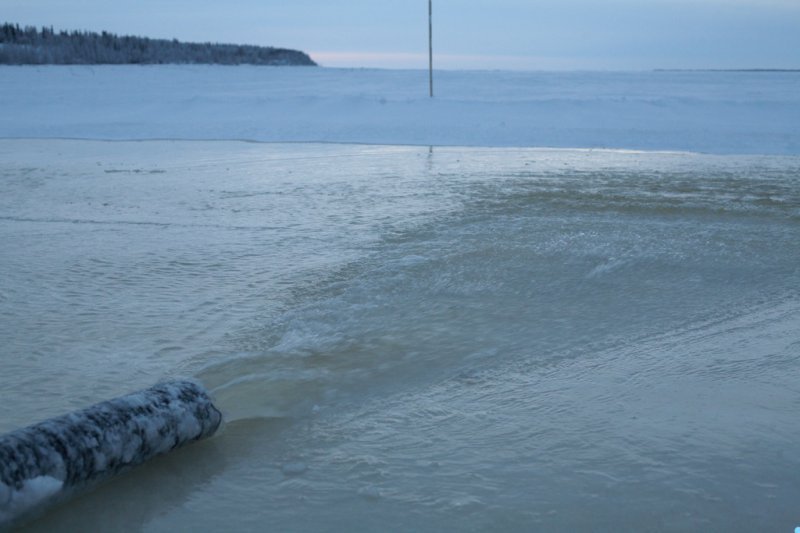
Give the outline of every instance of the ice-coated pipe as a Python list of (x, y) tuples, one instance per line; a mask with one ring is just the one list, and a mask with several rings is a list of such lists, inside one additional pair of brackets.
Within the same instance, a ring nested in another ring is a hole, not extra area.
[(189, 380), (162, 382), (151, 388), (97, 404), (86, 409), (55, 418), (0, 436), (0, 531), (89, 486), (183, 445), (213, 435), (221, 424), (222, 416), (201, 384)]

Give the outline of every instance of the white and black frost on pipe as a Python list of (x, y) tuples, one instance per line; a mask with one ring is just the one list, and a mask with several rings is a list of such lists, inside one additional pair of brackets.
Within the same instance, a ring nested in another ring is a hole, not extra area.
[(151, 388), (98, 404), (86, 409), (55, 418), (0, 436), (0, 530), (25, 520), (52, 504), (61, 501), (94, 484), (188, 443), (214, 435), (223, 419), (203, 386), (193, 380), (162, 382)]

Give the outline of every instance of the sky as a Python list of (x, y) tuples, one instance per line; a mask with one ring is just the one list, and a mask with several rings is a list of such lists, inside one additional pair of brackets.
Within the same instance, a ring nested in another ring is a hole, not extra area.
[[(434, 67), (444, 69), (586, 70), (646, 70), (662, 68), (800, 68), (800, 0), (433, 0), (434, 46)], [(230, 42), (302, 49), (325, 67), (427, 68), (428, 0), (0, 0), (0, 21), (72, 30), (77, 29), (193, 41)]]

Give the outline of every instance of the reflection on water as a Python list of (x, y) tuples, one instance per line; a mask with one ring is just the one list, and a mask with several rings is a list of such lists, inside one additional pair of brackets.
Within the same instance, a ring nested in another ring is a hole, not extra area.
[(100, 486), (90, 493), (60, 506), (31, 525), (31, 531), (76, 531), (88, 528), (86, 517), (92, 517), (92, 523), (106, 531), (138, 531), (160, 514), (185, 505), (195, 491), (205, 486), (225, 469), (227, 462), (223, 439), (214, 439), (207, 442), (201, 442), (158, 458), (145, 465)]
[(151, 142), (1, 141), (0, 146), (0, 244), (11, 253), (0, 255), (0, 393), (2, 431), (175, 375), (197, 375), (212, 389), (229, 422), (219, 437), (139, 469), (42, 519), (34, 527), (133, 529), (341, 530), (720, 529), (791, 528), (798, 497), (795, 411), (799, 391), (793, 379), (800, 362), (800, 159), (577, 151)]

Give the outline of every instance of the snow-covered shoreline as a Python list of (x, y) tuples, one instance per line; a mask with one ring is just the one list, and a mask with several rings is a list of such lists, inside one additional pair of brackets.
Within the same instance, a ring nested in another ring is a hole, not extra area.
[(427, 73), (423, 71), (273, 67), (168, 66), (0, 67), (0, 138), (72, 138), (118, 140), (171, 139), (231, 139), (270, 142), (311, 142), (508, 147), (592, 148), (755, 154), (800, 154), (800, 74), (788, 72), (568, 72), (445, 71), (436, 73), (436, 98), (427, 98)]

